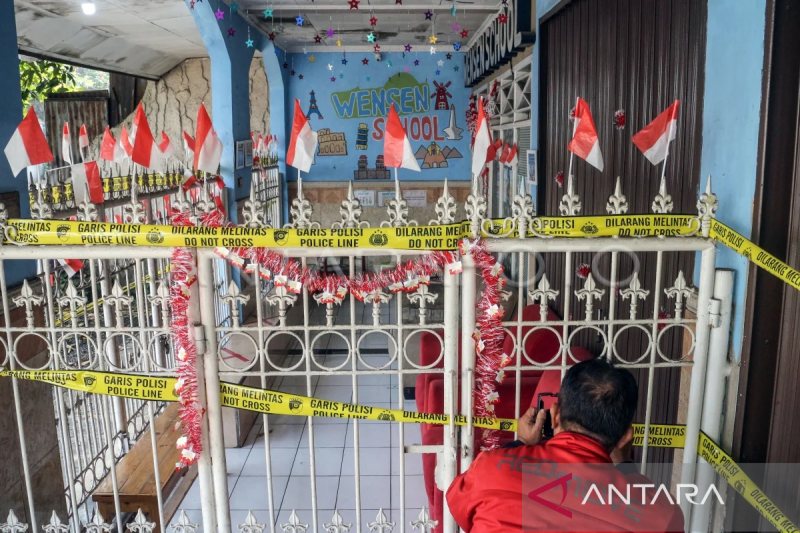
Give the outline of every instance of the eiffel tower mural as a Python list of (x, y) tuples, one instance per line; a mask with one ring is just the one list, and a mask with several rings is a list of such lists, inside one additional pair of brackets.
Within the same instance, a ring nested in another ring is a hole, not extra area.
[(309, 108), (306, 114), (306, 118), (310, 120), (312, 114), (316, 114), (318, 117), (318, 119), (324, 119), (316, 104), (315, 92), (312, 90), (310, 93), (310, 99)]

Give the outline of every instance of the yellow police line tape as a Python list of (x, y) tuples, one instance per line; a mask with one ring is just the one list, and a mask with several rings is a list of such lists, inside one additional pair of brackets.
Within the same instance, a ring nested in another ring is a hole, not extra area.
[[(449, 415), (424, 413), (358, 405), (308, 397), (223, 382), (220, 387), (222, 405), (267, 414), (361, 419), (446, 425), (450, 423)], [(91, 393), (154, 401), (177, 401), (175, 387), (178, 379), (170, 377), (158, 377), (91, 371), (35, 371), (9, 370), (0, 368), (0, 377), (15, 377), (19, 379), (39, 381), (74, 390)], [(684, 448), (685, 426), (651, 424), (649, 445), (655, 447)], [(515, 432), (517, 427), (517, 420), (483, 417), (473, 417), (473, 426)], [(644, 425), (635, 425), (634, 445), (641, 446), (643, 441)], [(467, 425), (467, 417), (458, 415), (455, 419), (455, 425)]]
[[(423, 413), (358, 405), (313, 398), (228, 383), (220, 383), (221, 405), (267, 414), (346, 418), (445, 425), (451, 423), (448, 415)], [(89, 371), (11, 371), (0, 367), (0, 376), (39, 381), (78, 391), (153, 401), (178, 401), (175, 390), (176, 378), (147, 376)], [(698, 445), (699, 454), (738, 492), (780, 531), (796, 532), (800, 531), (754, 483), (722, 449), (707, 436), (701, 433)], [(649, 447), (685, 448), (685, 426), (650, 424)], [(511, 432), (516, 432), (517, 420), (473, 417), (473, 426)], [(634, 424), (634, 446), (642, 446), (645, 426)], [(456, 416), (455, 425), (467, 425), (467, 417)]]
[[(455, 250), (460, 240), (471, 235), (470, 221), (438, 226), (415, 226), (391, 228), (324, 229), (282, 229), (235, 227), (226, 228), (102, 223), (73, 221), (12, 219), (7, 222), (12, 229), (11, 237), (16, 243), (42, 245), (139, 245), (175, 247), (276, 248), (377, 248), (413, 250)], [(690, 235), (698, 232), (699, 222), (696, 215), (613, 215), (608, 216), (560, 217), (541, 217), (532, 220), (529, 235), (573, 237), (643, 236), (663, 235), (668, 236)], [(516, 236), (505, 220), (494, 220), (484, 236), (503, 235)]]

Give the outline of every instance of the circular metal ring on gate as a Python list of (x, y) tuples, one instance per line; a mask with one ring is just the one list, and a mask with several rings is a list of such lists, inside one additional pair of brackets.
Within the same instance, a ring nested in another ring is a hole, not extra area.
[[(259, 360), (259, 352), (256, 340), (251, 336), (245, 333), (236, 331), (226, 333), (219, 341), (217, 345), (217, 355), (220, 366), (220, 371), (228, 371), (241, 372), (250, 370)], [(224, 345), (226, 344), (230, 345), (232, 340), (239, 337), (242, 337), (248, 340), (252, 346), (252, 351), (253, 357), (248, 360), (247, 354), (241, 352), (243, 350), (233, 350)], [(228, 361), (240, 363), (234, 366), (228, 362)]]
[[(273, 334), (268, 337), (264, 345), (264, 355), (267, 362), (274, 368), (280, 371), (291, 371), (297, 369), (304, 361), (306, 352), (303, 340), (294, 332), (286, 330), (274, 331)], [(299, 342), (301, 349), (301, 355), (297, 363), (289, 367), (283, 367), (273, 362), (270, 356), (269, 346), (271, 342), (282, 335), (288, 335), (294, 338)]]
[[(610, 254), (615, 252), (630, 257), (632, 265), (631, 272), (627, 277), (621, 280), (617, 279), (615, 283), (617, 287), (626, 287), (631, 281), (634, 275), (641, 271), (641, 262), (636, 252), (632, 251), (626, 246), (617, 241), (611, 243), (593, 254), (591, 262), (591, 272), (595, 279), (598, 285), (602, 285), (608, 287), (613, 287), (611, 280), (607, 279), (601, 272), (599, 261), (605, 254)], [(619, 272), (619, 259), (616, 267)], [(611, 261), (609, 258), (609, 269)]]
[[(352, 348), (349, 341), (345, 335), (338, 331), (332, 330), (322, 332), (313, 338), (310, 345), (309, 352), (311, 358), (314, 363), (323, 370), (334, 371), (343, 368), (348, 362), (352, 353)], [(314, 347), (318, 340), (327, 335), (335, 335), (340, 337), (344, 340), (347, 347), (347, 354), (343, 361), (339, 366), (333, 367), (327, 367), (319, 362), (314, 354)]]
[(7, 344), (4, 338), (0, 336), (0, 347), (2, 347), (3, 353), (1, 358), (0, 356), (0, 367), (4, 367), (4, 368), (9, 366), (9, 352)]
[[(147, 342), (147, 352), (151, 365), (151, 369), (155, 371), (174, 371), (177, 365), (173, 348), (171, 333), (167, 332), (160, 332), (150, 337)], [(160, 364), (157, 360), (156, 355), (157, 357), (156, 343), (160, 342), (163, 338), (167, 341), (162, 344), (163, 352), (164, 364)]]
[[(652, 336), (650, 330), (639, 324), (629, 324), (621, 327), (619, 330), (615, 332), (611, 345), (611, 352), (618, 361), (623, 364), (634, 364), (642, 362), (647, 356), (651, 354), (652, 348)], [(619, 353), (616, 346), (617, 341), (620, 334), (627, 330), (632, 330), (637, 329), (643, 331), (648, 340), (647, 348), (643, 354), (634, 360), (625, 360)]]
[[(96, 368), (97, 360), (97, 348), (95, 342), (87, 333), (80, 332), (74, 333), (63, 333), (61, 338), (57, 342), (56, 349), (59, 359), (63, 365), (62, 369), (67, 370), (87, 370)], [(68, 345), (73, 342), (76, 343), (75, 347), (75, 358), (74, 362), (69, 359), (71, 354), (67, 351)], [(86, 346), (85, 354), (88, 358), (84, 361), (82, 358), (83, 352), (81, 343), (86, 342)]]
[(556, 354), (549, 361), (543, 362), (534, 362), (527, 353), (523, 353), (524, 359), (537, 368), (549, 367), (550, 366), (561, 359), (565, 349), (565, 346), (562, 337), (562, 333), (552, 326), (543, 326), (532, 326), (530, 330), (523, 335), (522, 344), (522, 348), (518, 351), (525, 352), (524, 347), (527, 343), (529, 336), (538, 331), (544, 330), (548, 330), (554, 334), (559, 343), (559, 348)]
[[(416, 369), (428, 369), (437, 368), (438, 363), (443, 360), (444, 352), (444, 342), (442, 337), (436, 330), (424, 328), (422, 329), (416, 329), (409, 333), (403, 343), (403, 352), (405, 360)], [(422, 333), (427, 332), (432, 334), (439, 340), (440, 346), (440, 352), (435, 361), (427, 366), (422, 366), (414, 363), (408, 358), (407, 349), (407, 345), (410, 339), (418, 333)]]
[[(383, 370), (387, 368), (397, 359), (398, 351), (398, 347), (397, 342), (390, 332), (383, 330), (370, 330), (360, 336), (356, 344), (356, 354), (358, 361), (365, 365), (369, 370)], [(361, 353), (361, 344), (365, 338), (374, 334), (381, 334), (387, 337), (393, 345), (394, 351), (385, 365), (378, 367), (373, 366), (365, 361)]]
[[(658, 354), (664, 361), (674, 363), (684, 361), (694, 353), (696, 345), (696, 336), (695, 332), (688, 324), (680, 323), (676, 323), (674, 324), (669, 324), (659, 331), (656, 340), (656, 348)], [(691, 346), (685, 354), (682, 353), (680, 359), (671, 359), (665, 355), (661, 349), (660, 343), (662, 338), (665, 333), (674, 328), (681, 328), (690, 333), (691, 339)]]
[(600, 357), (606, 356), (608, 351), (608, 340), (606, 332), (599, 327), (598, 326), (589, 324), (577, 327), (576, 329), (571, 332), (567, 340), (567, 346), (566, 344), (567, 353), (572, 364), (580, 362), (574, 355), (571, 350), (572, 345), (571, 343), (574, 336), (579, 332), (585, 330), (593, 330), (598, 332), (601, 336), (603, 340), (603, 351), (597, 356)]
[[(137, 370), (142, 371), (146, 370), (141, 366), (143, 350), (139, 341), (132, 333), (118, 332), (110, 335), (105, 339), (102, 346), (104, 355), (110, 370), (133, 371)], [(116, 347), (116, 356), (118, 360), (116, 362), (112, 361), (111, 356), (114, 352), (112, 345)], [(131, 340), (131, 349), (128, 349), (128, 344), (125, 340)], [(116, 343), (121, 338), (121, 344), (116, 346)]]
[[(13, 350), (12, 356), (13, 356), (18, 366), (26, 370), (46, 370), (50, 369), (54, 352), (55, 352), (49, 341), (44, 335), (34, 332), (27, 332), (22, 334), (14, 339)], [(16, 355), (18, 352), (17, 346), (24, 338), (30, 336), (37, 337), (43, 341), (47, 347), (46, 353), (47, 357), (40, 366), (36, 367), (28, 366), (25, 362), (20, 360)], [(2, 344), (6, 344), (4, 340)]]

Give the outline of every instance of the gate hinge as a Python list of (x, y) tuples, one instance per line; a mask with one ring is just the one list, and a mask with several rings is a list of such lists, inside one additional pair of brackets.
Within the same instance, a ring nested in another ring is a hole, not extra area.
[(206, 341), (204, 328), (202, 324), (196, 323), (194, 326), (194, 340), (196, 348), (197, 354), (201, 355), (206, 353)]
[(720, 311), (722, 302), (719, 299), (711, 298), (709, 302), (709, 323), (710, 327), (715, 328), (720, 327), (721, 321), (721, 315)]

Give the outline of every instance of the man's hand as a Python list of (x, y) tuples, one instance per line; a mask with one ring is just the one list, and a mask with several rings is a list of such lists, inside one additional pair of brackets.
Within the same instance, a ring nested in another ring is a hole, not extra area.
[(540, 410), (534, 407), (530, 407), (519, 419), (517, 429), (518, 439), (528, 446), (533, 446), (539, 443), (542, 438), (542, 432), (546, 418), (546, 412), (544, 409)]

